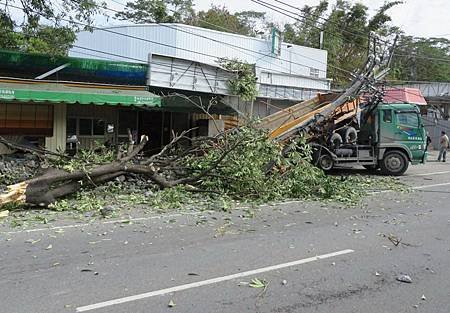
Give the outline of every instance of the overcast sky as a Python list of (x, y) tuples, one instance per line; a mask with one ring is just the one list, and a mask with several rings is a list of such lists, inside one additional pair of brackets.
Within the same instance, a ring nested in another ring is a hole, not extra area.
[[(397, 26), (401, 27), (407, 34), (420, 37), (442, 37), (450, 39), (450, 0), (403, 0), (404, 3), (396, 6), (388, 11), (392, 18), (392, 23)], [(195, 10), (207, 10), (212, 4), (217, 5), (225, 5), (231, 12), (249, 10), (261, 11), (266, 12), (269, 19), (280, 24), (287, 22), (294, 22), (292, 19), (255, 3), (250, 0), (194, 0)], [(372, 16), (376, 11), (386, 0), (349, 0), (353, 2), (360, 2), (369, 7), (369, 12)], [(305, 5), (317, 5), (321, 0), (284, 0), (282, 1), (297, 7), (301, 7)], [(97, 17), (96, 21), (96, 25), (101, 26), (124, 24), (124, 22), (112, 19)], [(132, 0), (105, 0), (109, 7), (119, 10), (123, 10), (123, 6), (117, 3), (125, 3)], [(19, 21), (22, 17), (24, 12), (13, 9), (10, 10)], [(274, 0), (264, 0), (267, 2), (280, 6), (282, 5)], [(329, 0), (331, 4), (335, 4), (336, 0)]]
[[(440, 37), (450, 38), (450, 0), (404, 0), (404, 3), (392, 8), (389, 12), (393, 19), (392, 23), (397, 26), (401, 27), (407, 34), (416, 36), (427, 37), (439, 36)], [(194, 0), (196, 10), (204, 10), (209, 8), (211, 4), (218, 5), (224, 5), (232, 11), (254, 10), (267, 12), (269, 17), (276, 21), (292, 22), (292, 19), (272, 11), (249, 0)], [(360, 2), (368, 6), (372, 15), (386, 0), (362, 0), (358, 1), (352, 0), (352, 2)], [(284, 0), (282, 1), (298, 7), (305, 5), (317, 5), (321, 0)], [(281, 5), (272, 0), (265, 0), (265, 2), (271, 2), (274, 4)], [(334, 4), (334, 0), (329, 1)]]

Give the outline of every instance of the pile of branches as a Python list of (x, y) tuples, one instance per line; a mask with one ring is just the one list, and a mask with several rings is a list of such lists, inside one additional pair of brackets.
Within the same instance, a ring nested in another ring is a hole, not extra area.
[(149, 138), (143, 135), (137, 145), (130, 144), (127, 150), (113, 155), (111, 151), (102, 162), (88, 162), (87, 158), (60, 156), (59, 161), (55, 162), (42, 174), (27, 180), (8, 186), (8, 191), (0, 196), (0, 206), (10, 203), (40, 206), (46, 206), (61, 198), (76, 192), (83, 188), (94, 188), (119, 176), (142, 176), (144, 180), (163, 189), (181, 186), (188, 192), (201, 192), (224, 195), (233, 199), (254, 200), (264, 201), (289, 198), (331, 198), (342, 196), (345, 191), (347, 197), (352, 188), (344, 188), (338, 178), (328, 176), (310, 163), (311, 157), (310, 147), (301, 138), (291, 143), (292, 148), (287, 156), (284, 152), (283, 147), (270, 139), (265, 131), (249, 126), (245, 126), (230, 132), (221, 134), (213, 138), (189, 138), (189, 130), (173, 136), (173, 140), (157, 154), (149, 157), (143, 157), (142, 152)]

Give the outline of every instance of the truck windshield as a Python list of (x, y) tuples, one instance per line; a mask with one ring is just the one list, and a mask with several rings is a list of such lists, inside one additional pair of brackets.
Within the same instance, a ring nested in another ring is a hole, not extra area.
[(399, 124), (402, 125), (412, 127), (417, 127), (419, 126), (418, 115), (417, 113), (409, 111), (410, 112), (397, 112), (397, 119)]

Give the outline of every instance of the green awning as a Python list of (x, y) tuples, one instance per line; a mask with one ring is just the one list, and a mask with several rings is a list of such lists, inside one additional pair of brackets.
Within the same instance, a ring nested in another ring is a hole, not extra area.
[(144, 90), (110, 88), (105, 86), (89, 87), (76, 87), (69, 84), (45, 83), (38, 82), (14, 83), (6, 83), (0, 81), (0, 101), (15, 101), (22, 102), (45, 103), (89, 104), (100, 105), (142, 106), (155, 107), (161, 107), (161, 97)]

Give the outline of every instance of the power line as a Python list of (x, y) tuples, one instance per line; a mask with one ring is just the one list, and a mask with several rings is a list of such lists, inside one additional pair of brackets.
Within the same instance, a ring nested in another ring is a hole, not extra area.
[[(286, 11), (290, 13), (290, 11), (269, 3), (262, 0), (251, 0), (251, 1), (259, 4), (280, 13), (281, 14), (299, 21), (299, 19), (292, 16), (284, 12), (279, 11), (268, 6), (272, 6), (278, 9)], [(342, 31), (349, 34), (358, 36), (362, 38), (366, 38), (367, 34), (360, 32), (351, 32), (343, 28)], [(443, 59), (426, 56), (415, 56), (418, 58), (420, 58), (433, 60), (446, 62), (450, 62), (450, 59)], [(274, 0), (274, 1), (285, 5), (291, 8), (293, 8), (301, 12), (301, 9), (280, 0)], [(340, 28), (341, 26), (334, 22), (322, 17), (317, 17)], [(346, 39), (338, 33), (332, 33), (324, 29), (322, 29), (316, 26), (312, 25), (314, 27), (318, 29), (322, 30), (327, 33), (338, 35), (343, 39)], [(385, 40), (379, 39), (377, 40), (387, 44), (391, 44), (391, 42)], [(309, 16), (301, 14), (295, 14), (305, 19)], [(410, 55), (405, 55), (394, 53), (394, 55), (403, 56), (408, 56)], [(318, 22), (319, 25), (325, 26), (325, 23)], [(347, 40), (348, 42), (352, 41)]]
[[(352, 73), (346, 70), (319, 60), (291, 51), (289, 52), (296, 55), (316, 62), (339, 70), (347, 73), (352, 76)], [(235, 31), (230, 29), (207, 21), (202, 19), (197, 19), (198, 21), (203, 22), (207, 24), (221, 29), (231, 33), (237, 34), (242, 36), (243, 34), (238, 33)], [(184, 32), (193, 35), (202, 37), (210, 40), (228, 45), (232, 45), (232, 44), (227, 43), (219, 41), (213, 38), (208, 37), (194, 33), (192, 33), (182, 29), (177, 28), (176, 30)], [(156, 23), (159, 25), (166, 27), (175, 29), (175, 28), (170, 26), (166, 24)], [(291, 61), (276, 58), (280, 60), (288, 62), (291, 64), (298, 64)], [(126, 5), (115, 0), (112, 2), (114, 2), (123, 6), (126, 7)], [(258, 60), (271, 55), (268, 54), (263, 54)], [(242, 50), (245, 48), (239, 46), (233, 45), (235, 48)], [(258, 51), (247, 49), (245, 49), (254, 53)], [(178, 12), (171, 9), (167, 9), (172, 12)], [(121, 12), (110, 9), (118, 13), (122, 13)], [(319, 70), (319, 71), (326, 72), (326, 71)]]
[[(79, 25), (86, 26), (90, 27), (94, 29), (122, 36), (155, 44), (168, 47), (201, 55), (206, 56), (213, 58), (217, 58), (217, 56), (212, 55), (205, 53), (192, 50), (171, 45), (158, 42), (144, 38), (118, 32), (112, 30), (89, 25), (85, 23), (74, 21), (72, 21), (62, 18), (61, 21), (71, 22)], [(251, 52), (257, 54), (265, 56), (265, 54), (260, 52), (249, 49), (244, 48), (237, 46), (224, 42), (221, 43), (234, 46), (237, 48), (243, 49)], [(280, 58), (279, 60), (309, 68), (313, 68), (313, 67), (299, 63), (283, 59)], [(8, 6), (24, 11), (24, 9), (7, 3)], [(274, 71), (274, 69), (258, 66), (258, 68), (264, 69), (270, 71)], [(277, 64), (273, 64), (273, 65), (283, 69), (287, 71), (287, 69)], [(43, 16), (43, 14), (39, 12), (31, 10), (39, 15)], [(283, 74), (289, 74), (283, 71), (275, 70)], [(269, 56), (272, 58), (278, 59), (271, 55)], [(113, 9), (109, 9), (113, 11), (120, 12)], [(351, 75), (353, 75), (348, 71), (344, 70)], [(214, 39), (204, 36), (207, 38), (214, 40)], [(317, 69), (318, 70), (324, 72), (323, 70)], [(0, 2), (0, 4), (6, 4), (1, 2)], [(178, 27), (177, 30), (181, 30)], [(160, 25), (165, 25), (163, 24), (157, 24)], [(314, 59), (312, 60), (319, 61)]]
[[(90, 51), (92, 51), (98, 53), (102, 53), (107, 55), (116, 56), (114, 57), (128, 58), (137, 61), (142, 61), (142, 60), (134, 58), (124, 56), (107, 52), (89, 48), (78, 46), (73, 46), (79, 49), (84, 49)], [(216, 80), (217, 81), (224, 81), (228, 82), (229, 80), (229, 78), (225, 79), (218, 79), (214, 76), (211, 75), (211, 78)], [(158, 64), (162, 66), (168, 67), (172, 67), (170, 65), (163, 63), (152, 62), (152, 64)], [(305, 87), (301, 89), (310, 90), (316, 90), (314, 89), (313, 89)], [(258, 85), (262, 85), (263, 84), (259, 82), (255, 83)], [(185, 68), (180, 68), (181, 70), (185, 70)], [(204, 75), (209, 76), (208, 74), (204, 74)], [(277, 92), (274, 93), (277, 95)], [(195, 73), (196, 72), (192, 71), (190, 72), (194, 72)], [(176, 67), (174, 66), (173, 66), (174, 68)]]
[(446, 81), (427, 81), (409, 80), (399, 80), (393, 79), (391, 80), (385, 80), (385, 82), (393, 83), (397, 82), (404, 83), (421, 84), (437, 83), (440, 84), (450, 84), (450, 82)]
[[(267, 2), (262, 0), (249, 0), (251, 1), (262, 6), (279, 13), (283, 15), (291, 18), (297, 21), (301, 21), (300, 18), (306, 19), (306, 16), (296, 13), (292, 13), (292, 12), (288, 10)], [(314, 25), (311, 25), (312, 27), (336, 37), (340, 37), (341, 39), (350, 43), (356, 43), (346, 38), (341, 34), (327, 30)], [(325, 26), (325, 24), (320, 22), (316, 22), (321, 26)], [(347, 31), (343, 30), (343, 32), (346, 32), (354, 35), (354, 34)], [(365, 49), (368, 47), (357, 45)], [(291, 13), (296, 15), (295, 16), (291, 15)], [(367, 38), (368, 34), (367, 35), (363, 38)]]
[[(190, 32), (184, 29), (161, 23), (155, 23), (167, 28), (173, 29), (179, 31), (195, 36), (209, 40), (218, 43), (231, 47), (236, 49), (250, 52), (254, 54), (262, 55), (262, 57), (268, 57), (273, 58), (277, 60), (288, 62), (288, 63), (297, 65), (308, 68), (312, 68), (311, 66), (303, 64), (289, 60), (282, 59), (272, 55), (271, 53), (264, 53), (250, 49), (240, 46), (225, 42), (203, 35), (196, 33)], [(327, 63), (319, 60), (295, 53), (295, 54), (307, 59), (320, 63), (324, 65), (328, 65)], [(105, 8), (111, 11), (118, 13), (122, 12), (109, 8)], [(282, 69), (287, 70), (287, 68), (274, 64), (276, 66)], [(322, 70), (315, 68), (313, 68), (325, 73), (326, 73), (326, 70)], [(338, 69), (346, 72), (351, 74), (350, 72), (343, 69), (337, 68)], [(334, 66), (329, 65), (332, 67)]]
[[(135, 36), (114, 31), (110, 29), (102, 28), (84, 23), (76, 21), (72, 21), (64, 18), (60, 18), (60, 20), (70, 23), (72, 23), (98, 30), (117, 35), (134, 39), (158, 45), (184, 51), (193, 53), (214, 58), (217, 58), (217, 56), (212, 55), (192, 50), (167, 44), (144, 38)], [(0, 2), (0, 4), (9, 6), (10, 7), (21, 10), (21, 11), (25, 11), (25, 9), (8, 3)], [(29, 10), (34, 13), (35, 13), (44, 17), (43, 13), (33, 10)]]
[[(363, 32), (357, 31), (349, 31), (344, 28), (343, 27), (342, 31), (348, 34), (353, 35), (366, 39), (368, 35), (368, 34)], [(284, 5), (294, 9), (300, 12), (302, 12), (302, 10), (301, 9), (297, 7), (280, 0), (273, 0), (276, 2)], [(316, 18), (318, 18), (334, 25), (340, 28), (343, 26), (339, 25), (335, 22), (329, 20), (325, 18), (319, 16)], [(297, 13), (295, 14), (305, 19), (309, 17), (305, 14), (301, 14)], [(379, 41), (384, 43), (387, 44), (391, 44), (391, 42), (379, 39)], [(325, 24), (323, 23), (318, 22), (320, 25), (325, 26)], [(283, 10), (285, 10), (284, 8), (278, 7), (279, 8)], [(333, 34), (340, 35), (339, 33), (335, 33)], [(263, 2), (265, 1), (258, 0), (258, 1)]]
[(395, 55), (398, 56), (406, 57), (417, 58), (431, 60), (436, 61), (440, 63), (450, 63), (450, 58), (447, 59), (441, 58), (430, 57), (413, 54), (413, 53), (408, 55), (396, 53), (394, 53), (394, 57)]
[[(216, 59), (217, 56), (209, 54), (188, 49), (174, 46), (169, 44), (166, 44), (140, 37), (122, 33), (114, 31), (110, 29), (101, 28), (96, 26), (92, 26), (81, 22), (67, 20), (69, 19), (60, 18), (60, 20), (71, 23), (77, 24), (83, 26), (90, 27), (97, 30), (106, 32), (121, 36), (127, 37), (133, 39), (142, 41), (175, 49), (193, 53), (196, 54), (210, 57)], [(0, 4), (4, 4), (10, 7), (24, 11), (24, 9), (20, 7), (11, 4), (7, 4), (1, 1)], [(280, 60), (288, 62), (302, 66), (311, 68), (311, 67), (303, 64), (287, 61), (289, 60), (280, 59)], [(246, 49), (254, 53), (264, 55), (263, 53), (249, 49)], [(259, 68), (271, 71), (275, 71), (272, 69), (259, 66)], [(43, 14), (34, 10), (30, 11), (39, 15), (44, 16)], [(288, 69), (274, 63), (274, 65), (285, 70)], [(274, 70), (282, 74), (288, 74), (288, 72), (279, 71), (279, 70)], [(270, 56), (274, 58), (276, 57)]]
[[(146, 63), (143, 65), (147, 65), (147, 61), (140, 59), (125, 56), (95, 49), (80, 46), (76, 45), (73, 45), (73, 47), (80, 49), (112, 56), (121, 58)], [(187, 73), (195, 74), (196, 72), (192, 70), (174, 65), (152, 61), (151, 64), (158, 65), (164, 67), (178, 69)], [(225, 76), (202, 73), (205, 77), (208, 76), (212, 79), (216, 80), (217, 81), (229, 81), (230, 78)], [(219, 78), (225, 78), (223, 79), (217, 79)]]
[[(170, 28), (187, 33), (192, 35), (199, 36), (203, 38), (228, 45), (232, 45), (228, 43), (222, 42), (213, 38), (208, 37), (194, 33), (189, 32), (185, 30), (172, 27), (166, 24), (156, 23), (159, 25)], [(243, 36), (246, 36), (235, 31), (229, 28), (218, 25), (210, 22), (203, 19), (197, 19), (198, 21), (203, 22), (207, 24), (221, 29), (227, 32)], [(319, 60), (305, 56), (295, 52), (291, 52), (292, 54), (297, 55), (306, 59), (309, 59), (318, 63), (332, 67), (334, 67), (345, 72), (349, 73), (351, 73), (343, 69), (338, 68), (325, 62), (323, 62)], [(126, 7), (126, 5), (117, 1), (113, 0), (112, 1), (125, 7)], [(243, 50), (243, 48), (239, 46), (233, 45), (233, 46), (241, 50)], [(111, 9), (109, 9), (118, 13), (122, 13), (121, 12)], [(176, 11), (171, 9), (167, 9), (172, 12), (178, 12)], [(262, 54), (264, 55), (260, 58), (268, 56), (267, 54)], [(248, 50), (254, 53), (257, 51), (252, 50)], [(284, 61), (288, 61), (286, 60), (280, 59), (280, 60)], [(290, 60), (287, 62), (292, 63)]]
[[(72, 47), (92, 52), (99, 53), (110, 56), (122, 59), (130, 60), (130, 61), (142, 63), (142, 65), (147, 65), (149, 61), (141, 59), (122, 55), (99, 50), (80, 46), (78, 45), (72, 45)], [(158, 65), (162, 67), (166, 67), (172, 69), (178, 69), (184, 73), (197, 74), (195, 71), (188, 68), (170, 64), (157, 62), (152, 60), (152, 65)], [(208, 80), (207, 76), (208, 77), (217, 81), (229, 81), (230, 77), (225, 76), (221, 75), (202, 73)], [(98, 56), (90, 53), (83, 53), (78, 51), (75, 53), (80, 53), (92, 56), (98, 58)], [(10, 32), (18, 34), (27, 35), (22, 32), (14, 31), (10, 31)], [(110, 58), (106, 58), (112, 61), (119, 61)], [(168, 57), (171, 58), (173, 57)]]
[[(206, 39), (210, 40), (217, 43), (221, 43), (241, 50), (248, 51), (264, 56), (262, 57), (267, 57), (267, 56), (281, 61), (285, 61), (290, 63), (293, 64), (298, 65), (309, 68), (313, 68), (310, 66), (306, 65), (288, 60), (279, 58), (270, 54), (266, 54), (261, 52), (249, 49), (232, 44), (228, 43), (209, 37), (191, 32), (188, 31), (183, 29), (174, 27), (166, 24), (157, 24), (165, 27), (170, 28), (189, 34)], [(298, 54), (304, 58), (309, 59), (322, 64), (326, 65), (328, 64), (319, 60)], [(315, 68), (316, 69), (322, 72), (326, 72), (326, 71)], [(344, 71), (346, 70), (340, 69)], [(349, 73), (351, 72), (345, 71)]]
[[(282, 10), (288, 11), (287, 10), (261, 0), (250, 0), (253, 2), (260, 5), (291, 18), (297, 21), (300, 21), (300, 19), (285, 12), (279, 11)], [(348, 39), (347, 39), (340, 34), (336, 33), (332, 33), (314, 25), (312, 25), (313, 27), (330, 34), (334, 34), (339, 36), (344, 41), (346, 41), (353, 44), (357, 44), (356, 43)], [(350, 72), (346, 70), (343, 70), (350, 74), (351, 78), (355, 77), (354, 76), (351, 72)], [(365, 50), (369, 47), (358, 45), (355, 46), (361, 47)], [(329, 64), (330, 67), (336, 68), (342, 70), (341, 68)], [(297, 14), (297, 16), (301, 16), (299, 15)]]
[[(188, 31), (180, 28), (165, 24), (161, 23), (154, 23), (164, 27), (169, 28), (206, 39), (210, 40), (214, 42), (223, 44), (241, 50), (248, 51), (255, 54), (263, 55), (258, 60), (265, 57), (269, 57), (277, 59), (277, 60), (289, 62), (290, 64), (294, 64), (309, 68), (311, 68), (311, 66), (306, 65), (288, 60), (282, 59), (274, 56), (269, 53), (264, 54), (264, 53), (257, 51), (245, 48), (240, 46), (225, 42), (209, 37), (199, 34)], [(316, 59), (306, 56), (300, 54), (295, 52), (291, 52), (292, 54), (320, 63), (320, 64), (334, 68), (344, 72), (352, 76), (353, 74), (349, 71)], [(211, 25), (221, 28), (228, 31), (228, 32), (235, 33), (237, 32), (232, 31), (228, 28), (223, 27), (206, 21), (201, 19), (199, 20)], [(118, 13), (122, 13), (122, 12), (109, 8), (105, 8), (111, 11)], [(279, 65), (274, 65), (278, 67), (287, 70), (287, 69)], [(127, 6), (117, 1), (113, 2), (123, 5), (125, 7)], [(313, 68), (326, 73), (326, 71), (315, 68)], [(173, 10), (169, 11), (177, 12)], [(265, 68), (268, 70), (273, 70), (269, 69)]]

